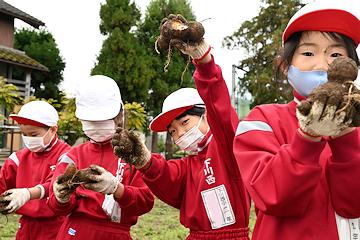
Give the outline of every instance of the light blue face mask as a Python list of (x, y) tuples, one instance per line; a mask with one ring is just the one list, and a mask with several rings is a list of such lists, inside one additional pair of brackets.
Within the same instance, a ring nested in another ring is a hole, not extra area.
[(288, 70), (287, 77), (289, 82), (296, 92), (301, 95), (305, 97), (308, 97), (312, 90), (317, 87), (327, 82), (327, 72), (323, 70), (305, 71), (300, 71), (298, 68), (291, 65)]

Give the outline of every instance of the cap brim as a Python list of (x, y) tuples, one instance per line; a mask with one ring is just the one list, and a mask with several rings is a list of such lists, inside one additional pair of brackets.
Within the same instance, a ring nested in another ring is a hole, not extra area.
[(17, 123), (27, 125), (39, 126), (46, 127), (52, 127), (39, 122), (26, 118), (22, 117), (19, 116), (14, 114), (10, 114), (9, 117), (10, 117), (16, 121)]
[(338, 9), (323, 9), (307, 13), (297, 18), (288, 26), (283, 35), (283, 44), (293, 33), (301, 31), (315, 31), (332, 32), (339, 33), (346, 36), (350, 38), (354, 41), (355, 45), (358, 46), (360, 39), (359, 19), (357, 17), (346, 11)]
[(165, 112), (160, 114), (155, 118), (153, 120), (150, 124), (150, 129), (155, 132), (163, 132), (167, 131), (167, 128), (176, 117), (183, 113), (187, 110), (190, 109), (196, 105), (190, 105), (192, 106), (188, 106), (171, 110), (172, 111)]

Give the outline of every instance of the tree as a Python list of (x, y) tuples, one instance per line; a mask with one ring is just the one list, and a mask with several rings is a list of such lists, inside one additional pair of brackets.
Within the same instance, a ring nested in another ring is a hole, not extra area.
[(58, 135), (63, 137), (65, 140), (70, 146), (74, 145), (77, 139), (85, 136), (82, 129), (82, 125), (80, 120), (75, 116), (76, 105), (75, 104), (75, 99), (76, 98), (63, 96), (62, 101), (63, 106), (64, 104), (64, 108), (59, 112), (58, 131)]
[[(19, 95), (15, 93), (18, 89), (15, 85), (11, 84), (6, 84), (6, 79), (1, 76), (0, 77), (0, 106), (4, 106), (5, 110), (9, 113), (13, 111), (16, 105), (23, 100)], [(2, 120), (7, 120), (5, 116), (3, 116), (0, 110), (0, 122), (4, 121)]]
[(135, 3), (130, 4), (130, 0), (107, 0), (105, 5), (101, 5), (100, 15), (101, 19), (100, 30), (102, 34), (109, 37), (104, 42), (95, 66), (92, 70), (91, 75), (99, 74), (108, 76), (115, 80), (121, 90), (122, 98), (124, 101), (141, 103), (148, 98), (148, 91), (150, 79), (153, 75), (153, 70), (150, 68), (151, 64), (143, 47), (142, 47), (132, 31), (132, 28), (135, 27), (140, 19), (140, 12), (136, 7)]
[[(46, 72), (35, 70), (32, 72), (31, 83), (31, 88), (35, 91), (34, 94), (37, 98), (42, 98), (47, 99), (52, 98), (61, 101), (60, 91), (58, 86), (63, 80), (63, 72), (65, 67), (65, 63), (61, 55), (54, 38), (53, 35), (44, 28), (39, 30), (24, 28), (15, 30), (14, 48), (24, 51), (26, 55), (36, 60), (48, 68), (51, 72)], [(22, 79), (24, 75), (24, 69), (16, 68), (13, 74), (15, 78)]]
[(248, 90), (253, 95), (254, 99), (252, 106), (268, 103), (285, 103), (291, 101), (293, 97), (291, 87), (284, 78), (274, 78), (274, 68), (273, 61), (281, 49), (282, 39), (282, 34), (289, 20), (295, 12), (299, 10), (304, 5), (298, 0), (260, 0), (264, 4), (260, 9), (259, 15), (249, 21), (245, 21), (233, 35), (225, 37), (222, 44), (229, 49), (244, 48), (247, 53), (247, 58), (240, 61), (238, 68), (245, 72), (244, 76), (240, 78), (239, 87), (242, 95)]
[(125, 109), (127, 122), (126, 127), (128, 130), (133, 129), (143, 131), (146, 126), (146, 112), (143, 106), (139, 103), (134, 102), (130, 103), (126, 102), (124, 106)]
[[(147, 55), (152, 63), (151, 68), (155, 72), (151, 78), (149, 90), (150, 95), (148, 100), (146, 102), (145, 108), (150, 116), (155, 116), (159, 114), (164, 100), (168, 95), (182, 87), (193, 87), (195, 86), (192, 78), (195, 68), (191, 63), (184, 75), (182, 84), (180, 87), (182, 73), (186, 68), (188, 57), (176, 49), (173, 49), (167, 73), (164, 71), (164, 67), (168, 59), (168, 52), (160, 51), (160, 54), (156, 53), (155, 48), (155, 42), (160, 33), (158, 29), (163, 18), (168, 17), (169, 14), (181, 14), (189, 21), (197, 20), (196, 19), (188, 0), (153, 0), (147, 7), (144, 20), (139, 26), (136, 32), (136, 36), (141, 44), (146, 50)], [(166, 142), (167, 159), (171, 158), (172, 146), (171, 136), (168, 136)], [(157, 152), (157, 145), (158, 135), (153, 133), (151, 152)]]

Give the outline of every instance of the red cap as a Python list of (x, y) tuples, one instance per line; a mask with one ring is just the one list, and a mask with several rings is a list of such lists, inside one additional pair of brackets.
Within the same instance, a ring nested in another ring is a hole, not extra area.
[(187, 110), (190, 109), (196, 105), (204, 105), (203, 101), (199, 95), (196, 89), (192, 88), (182, 88), (172, 93), (164, 100), (162, 108), (162, 112), (150, 123), (150, 129), (155, 132), (162, 132), (167, 131), (167, 126), (178, 116), (183, 113)]
[(297, 12), (290, 20), (283, 34), (282, 41), (283, 39), (283, 45), (291, 35), (296, 32), (303, 31), (314, 31), (333, 32), (341, 34), (346, 36), (352, 39), (357, 47), (360, 42), (360, 21), (355, 15), (351, 13), (346, 4), (341, 1), (337, 2), (328, 2), (321, 1), (317, 2), (313, 2), (306, 5)]

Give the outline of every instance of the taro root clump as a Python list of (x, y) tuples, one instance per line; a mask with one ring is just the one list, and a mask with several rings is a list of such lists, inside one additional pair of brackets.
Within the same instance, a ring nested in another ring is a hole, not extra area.
[(79, 170), (76, 168), (75, 164), (72, 163), (68, 164), (64, 173), (61, 182), (66, 182), (70, 191), (74, 191), (76, 188), (82, 184), (86, 183), (90, 183), (93, 181), (89, 179), (90, 174), (91, 175), (98, 175), (100, 174), (96, 171), (95, 171), (90, 167)]
[(328, 94), (322, 96), (338, 95), (339, 99), (338, 112), (345, 111), (347, 119), (354, 118), (349, 126), (350, 127), (355, 127), (360, 126), (360, 91), (354, 85), (354, 81), (357, 77), (358, 69), (355, 61), (347, 57), (338, 57), (331, 63), (327, 71), (328, 82), (314, 89), (310, 94), (307, 100), (303, 100), (297, 106), (298, 111), (305, 116), (308, 115), (313, 104), (315, 97), (321, 92), (325, 92)]
[(200, 22), (192, 21), (187, 22), (187, 20), (181, 15), (170, 14), (168, 18), (164, 18), (161, 23), (159, 28), (160, 34), (157, 41), (161, 50), (167, 51), (173, 47), (169, 46), (170, 40), (174, 38), (180, 38), (185, 42), (189, 41), (196, 42), (200, 40), (203, 36), (205, 32), (204, 28)]

